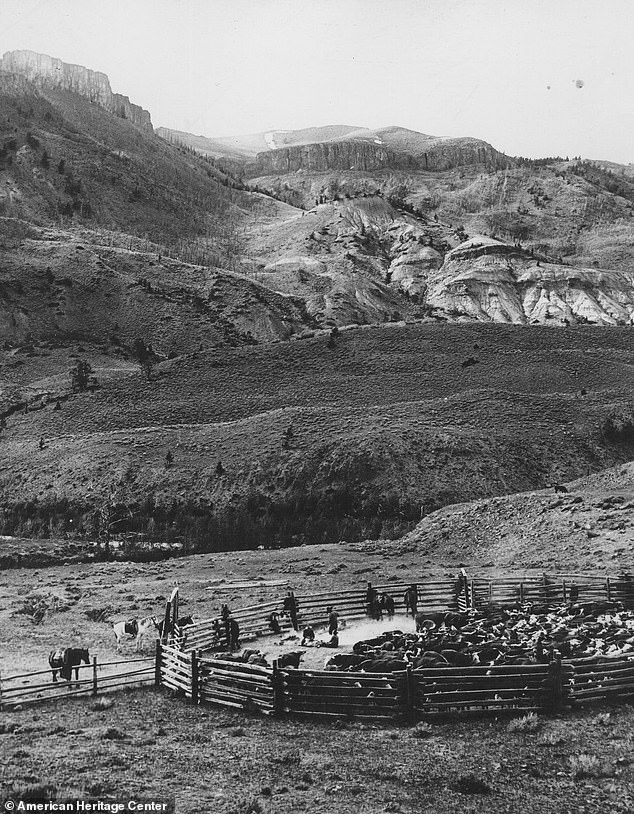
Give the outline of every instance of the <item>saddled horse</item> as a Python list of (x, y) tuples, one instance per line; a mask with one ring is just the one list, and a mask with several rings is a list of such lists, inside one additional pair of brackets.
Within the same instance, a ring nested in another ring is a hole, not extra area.
[(156, 632), (159, 627), (158, 619), (154, 616), (142, 618), (134, 618), (123, 621), (112, 623), (113, 630), (117, 643), (117, 651), (127, 635), (136, 639), (136, 651), (138, 652), (142, 649), (144, 637), (151, 632)]
[(81, 663), (89, 664), (89, 656), (88, 649), (84, 648), (60, 648), (49, 653), (49, 664), (52, 670), (53, 682), (57, 682), (57, 672), (59, 672), (60, 676), (68, 682), (71, 680), (72, 670), (75, 669), (75, 680), (78, 681), (79, 667)]

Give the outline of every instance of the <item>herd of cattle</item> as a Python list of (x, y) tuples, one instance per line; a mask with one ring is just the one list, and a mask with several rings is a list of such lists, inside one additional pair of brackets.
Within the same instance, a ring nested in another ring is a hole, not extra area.
[(557, 656), (564, 659), (634, 657), (634, 611), (625, 611), (619, 603), (602, 602), (570, 605), (538, 611), (528, 605), (521, 609), (497, 610), (485, 614), (474, 610), (463, 612), (420, 613), (416, 615), (416, 633), (385, 632), (373, 639), (357, 642), (351, 654), (337, 654), (327, 660), (325, 669), (346, 671), (385, 672), (403, 670), (410, 666), (414, 669), (459, 666), (547, 663)]

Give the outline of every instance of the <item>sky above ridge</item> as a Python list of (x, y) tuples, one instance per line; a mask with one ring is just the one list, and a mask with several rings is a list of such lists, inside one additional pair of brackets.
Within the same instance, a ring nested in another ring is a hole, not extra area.
[(0, 0), (0, 52), (26, 48), (107, 73), (113, 89), (149, 110), (154, 124), (212, 137), (331, 124), (377, 127), (397, 125), (434, 135), (479, 137), (510, 155), (539, 156), (565, 155), (634, 163), (634, 53), (631, 43), (634, 15), (633, 0), (311, 0)]

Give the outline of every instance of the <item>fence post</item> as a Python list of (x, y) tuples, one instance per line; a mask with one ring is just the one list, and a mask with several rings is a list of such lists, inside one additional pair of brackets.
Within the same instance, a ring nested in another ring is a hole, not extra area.
[(283, 687), (281, 683), (281, 677), (279, 670), (278, 660), (274, 659), (272, 666), (272, 675), (271, 677), (273, 693), (274, 711), (276, 715), (283, 711)]
[(161, 638), (163, 642), (167, 642), (169, 636), (171, 632), (171, 602), (167, 600), (164, 614), (163, 625), (162, 637)]
[(524, 604), (524, 587), (523, 582), (520, 582), (519, 586), (519, 590), (520, 604)]
[(0, 710), (1, 712), (3, 708), (2, 695), (2, 675), (0, 671)]
[(562, 589), (563, 603), (565, 604), (567, 600), (566, 580), (562, 580)]
[(97, 695), (98, 689), (97, 665), (97, 657), (93, 655), (93, 681), (92, 694), (93, 696)]
[(155, 687), (161, 687), (161, 661), (162, 647), (160, 639), (156, 639), (155, 666)]
[(406, 715), (409, 720), (414, 720), (416, 712), (415, 707), (415, 690), (416, 690), (413, 678), (411, 664), (408, 664), (405, 671), (405, 695)]
[(471, 608), (475, 608), (475, 603), (474, 584), (474, 579), (470, 580), (470, 606)]
[(196, 650), (192, 650), (190, 663), (191, 669), (191, 703), (195, 705), (199, 703), (199, 686), (198, 663), (198, 659)]
[(546, 689), (546, 705), (554, 712), (559, 711), (563, 705), (563, 685), (562, 662), (561, 657), (557, 657), (549, 662), (549, 671)]
[(611, 584), (610, 577), (606, 577), (606, 586), (607, 600), (608, 602), (612, 601), (611, 590)]

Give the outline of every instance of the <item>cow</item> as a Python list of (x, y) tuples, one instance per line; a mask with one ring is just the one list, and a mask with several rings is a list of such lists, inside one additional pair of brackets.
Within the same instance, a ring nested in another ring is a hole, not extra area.
[(277, 662), (279, 668), (291, 668), (298, 669), (302, 658), (306, 651), (294, 651), (279, 656)]
[(78, 681), (79, 665), (82, 663), (89, 664), (89, 656), (88, 649), (84, 648), (60, 648), (49, 653), (49, 664), (52, 670), (53, 682), (57, 682), (57, 672), (59, 672), (61, 677), (70, 683), (73, 668), (75, 671), (75, 680)]
[(374, 659), (367, 659), (359, 664), (357, 670), (364, 672), (380, 672), (378, 673), (406, 670), (408, 665), (408, 661), (391, 658), (376, 658)]
[(324, 668), (326, 670), (348, 670), (356, 667), (361, 663), (366, 660), (366, 656), (357, 654), (337, 654), (333, 656), (329, 656), (325, 661)]

